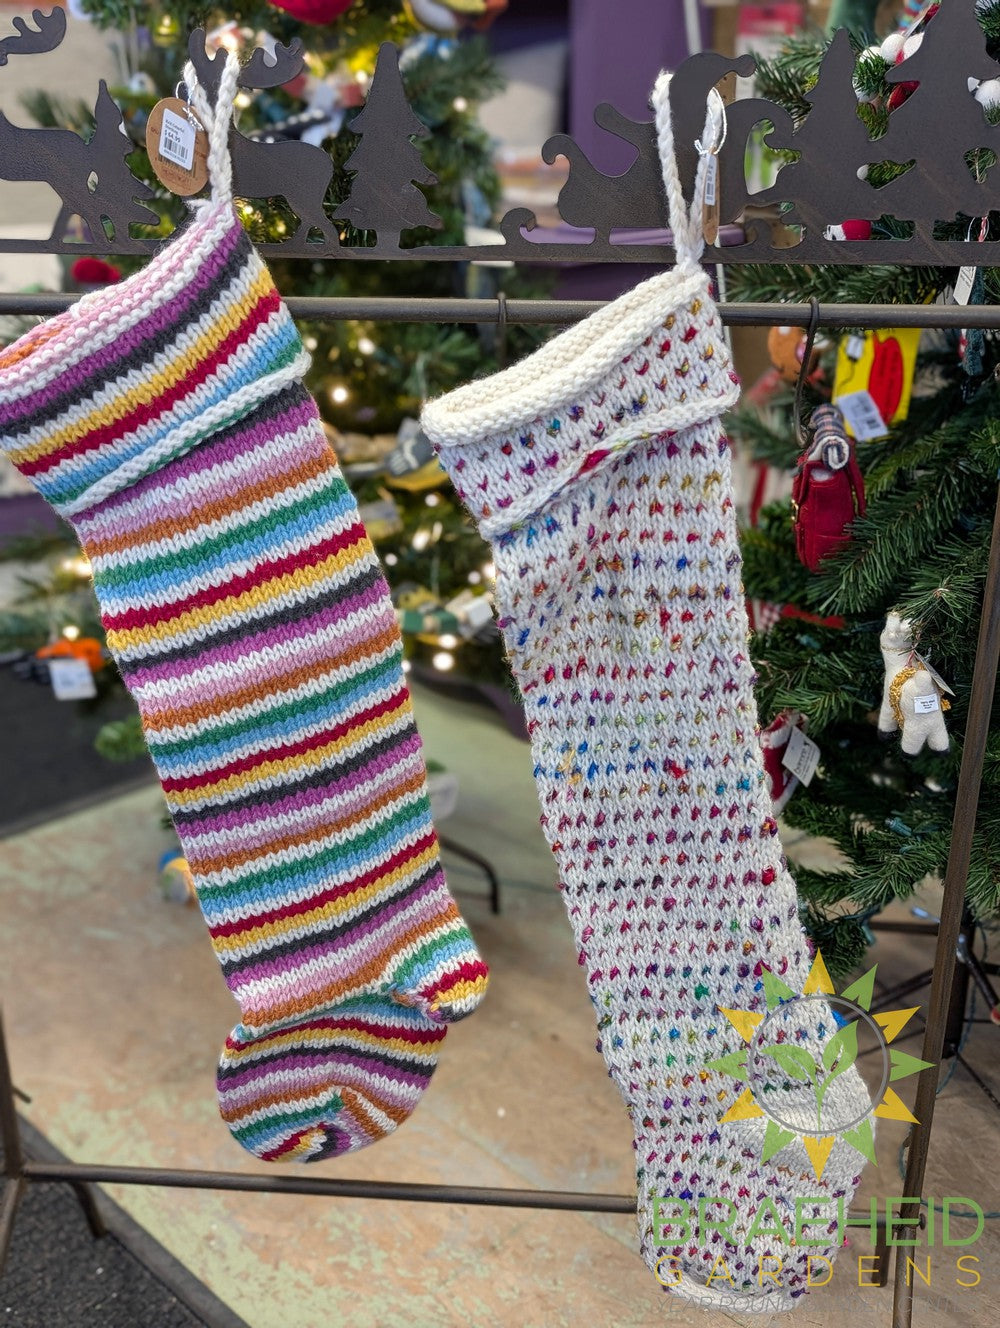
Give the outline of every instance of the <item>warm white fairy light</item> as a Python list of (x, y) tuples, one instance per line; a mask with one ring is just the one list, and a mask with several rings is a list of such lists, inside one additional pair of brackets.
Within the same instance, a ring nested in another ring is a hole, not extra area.
[(344, 404), (349, 398), (349, 391), (344, 385), (337, 385), (331, 389), (330, 394), (332, 401), (336, 404)]
[(308, 335), (303, 340), (304, 347), (311, 352), (317, 350), (318, 342), (315, 336)]
[(469, 104), (466, 98), (458, 96), (454, 98), (452, 105), (455, 111), (461, 113), (467, 111)]
[(430, 507), (436, 507), (441, 501), (440, 495), (433, 492), (427, 494), (425, 498), (425, 504)]
[(454, 656), (447, 651), (438, 651), (433, 655), (432, 660), (433, 667), (440, 671), (448, 671), (454, 667)]
[(482, 581), (482, 576), (479, 571), (473, 570), (468, 575), (467, 579), (469, 584), (476, 585)]
[(411, 542), (413, 548), (420, 552), (426, 549), (430, 542), (431, 538), (431, 532), (422, 528), (416, 531)]
[(359, 351), (365, 355), (370, 355), (374, 353), (376, 349), (376, 344), (372, 339), (366, 336), (362, 336), (358, 338), (357, 346)]
[(71, 624), (64, 627), (62, 631), (63, 637), (71, 641), (77, 640), (80, 636), (81, 632), (79, 627)]
[(395, 566), (398, 562), (398, 557), (394, 552), (385, 553), (384, 561), (387, 566)]
[(446, 650), (451, 650), (455, 648), (459, 645), (459, 640), (454, 634), (444, 634), (439, 637), (439, 645)]
[(494, 562), (488, 562), (482, 566), (482, 573), (485, 578), (489, 580), (496, 580), (496, 570)]
[(404, 659), (402, 662), (402, 669), (404, 673), (409, 673), (412, 666), (410, 660)]
[(252, 99), (247, 92), (240, 92), (235, 95), (234, 102), (235, 106), (239, 109), (247, 109), (252, 103)]
[(78, 555), (63, 559), (60, 563), (62, 570), (82, 578), (90, 578), (92, 575), (92, 570), (90, 562), (85, 556)]

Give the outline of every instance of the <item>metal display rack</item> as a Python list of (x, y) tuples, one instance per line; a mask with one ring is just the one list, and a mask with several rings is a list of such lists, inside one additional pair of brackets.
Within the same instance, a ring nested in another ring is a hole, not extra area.
[[(794, 127), (785, 111), (758, 97), (735, 103), (728, 110), (728, 134), (719, 159), (724, 244), (705, 250), (705, 263), (755, 262), (925, 265), (1000, 263), (1000, 242), (937, 240), (933, 222), (961, 214), (981, 218), (1000, 205), (1000, 185), (975, 179), (964, 164), (956, 122), (959, 86), (931, 76), (933, 66), (959, 79), (966, 119), (978, 115), (976, 144), (1000, 146), (1000, 127), (989, 126), (968, 91), (966, 74), (986, 61), (973, 0), (952, 0), (929, 27), (920, 54), (922, 84), (892, 119), (884, 157), (915, 162), (915, 167), (878, 194), (858, 178), (858, 153), (856, 99), (849, 79), (854, 60), (844, 33), (830, 45), (806, 120)], [(263, 178), (304, 222), (287, 243), (262, 247), (265, 253), (333, 261), (409, 261), (669, 264), (673, 257), (664, 214), (654, 127), (601, 106), (594, 119), (637, 144), (638, 158), (624, 175), (603, 177), (568, 137), (559, 134), (541, 148), (545, 160), (566, 155), (571, 169), (559, 200), (564, 226), (543, 231), (525, 209), (510, 211), (500, 224), (502, 245), (401, 249), (393, 163), (352, 184), (353, 217), (363, 216), (370, 245), (343, 247), (326, 214), (316, 212), (332, 176), (331, 158), (320, 148), (296, 142), (259, 142), (232, 131), (236, 195), (264, 197)], [(635, 1213), (634, 1196), (364, 1181), (29, 1160), (22, 1145), (12, 1075), (0, 1022), (0, 1124), (5, 1182), (0, 1207), (0, 1273), (3, 1268), (21, 1198), (34, 1183), (60, 1181), (74, 1188), (96, 1237), (104, 1230), (91, 1186), (100, 1183), (605, 1213)], [(998, 493), (941, 909), (921, 1057), (932, 1066), (920, 1073), (909, 1136), (904, 1194), (922, 1196), (935, 1108), (938, 1061), (953, 1047), (958, 953), (967, 944), (964, 903), (984, 758), (1000, 654), (1000, 497)], [(118, 111), (102, 84), (95, 111), (99, 130), (89, 144), (68, 130), (15, 128), (5, 121), (0, 178), (47, 181), (64, 204), (48, 241), (0, 239), (0, 251), (78, 255), (82, 247), (63, 238), (67, 217), (78, 214), (91, 233), (85, 253), (151, 254), (159, 242), (132, 237), (145, 187), (128, 173)], [(506, 299), (287, 298), (293, 316), (311, 319), (561, 325), (585, 318), (599, 302)], [(731, 326), (1000, 328), (1000, 309), (994, 306), (822, 305), (721, 304), (722, 321)], [(683, 179), (690, 190), (708, 92), (729, 73), (752, 73), (753, 62), (706, 52), (684, 62), (671, 83), (671, 103)], [(765, 196), (747, 194), (743, 161), (748, 135), (761, 120), (771, 120), (771, 143), (800, 152)], [(65, 15), (59, 10), (12, 22), (18, 32), (0, 40), (1, 61), (54, 49), (65, 33)], [(824, 221), (881, 216), (887, 212), (913, 222), (909, 238), (839, 242), (825, 238)], [(269, 62), (257, 51), (243, 73), (243, 86), (264, 87), (286, 82), (302, 64), (294, 43)], [(781, 247), (774, 225), (763, 220), (736, 226), (749, 203), (793, 203), (784, 216), (805, 230), (797, 246)], [(400, 78), (395, 51), (385, 47), (369, 95), (367, 116), (391, 139), (392, 99), (379, 99), (380, 82)], [(71, 295), (0, 293), (0, 314), (53, 315), (71, 305)], [(911, 1328), (913, 1300), (904, 1259), (895, 1259), (892, 1328)], [(194, 34), (191, 47), (203, 85), (211, 89), (221, 66), (205, 55), (203, 34)], [(888, 1286), (891, 1257), (883, 1224), (876, 1245), (880, 1285)], [(897, 1221), (921, 1217), (919, 1201), (902, 1204)], [(848, 1222), (871, 1227), (868, 1214)], [(892, 924), (925, 932), (926, 924)], [(403, 123), (400, 139), (414, 132)]]

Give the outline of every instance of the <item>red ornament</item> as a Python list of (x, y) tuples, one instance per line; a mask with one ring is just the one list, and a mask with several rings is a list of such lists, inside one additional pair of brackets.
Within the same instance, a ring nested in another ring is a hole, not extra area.
[(101, 259), (94, 257), (83, 257), (76, 260), (72, 265), (70, 275), (72, 280), (79, 285), (88, 286), (101, 286), (118, 282), (121, 278), (121, 272), (117, 267)]
[(301, 22), (314, 25), (323, 25), (331, 23), (344, 14), (353, 4), (355, 0), (269, 0), (274, 6), (286, 12)]
[[(806, 729), (805, 717), (795, 710), (784, 710), (760, 733), (760, 738), (764, 765), (772, 800), (774, 814), (779, 815), (798, 786), (799, 780), (782, 762), (793, 729)], [(765, 885), (771, 881), (764, 880)]]
[(813, 412), (811, 424), (814, 430), (813, 440), (798, 459), (792, 494), (796, 551), (800, 561), (811, 571), (817, 571), (821, 563), (849, 543), (851, 538), (849, 527), (856, 518), (865, 515), (865, 490), (852, 439), (847, 435), (842, 414), (837, 407), (826, 405)]

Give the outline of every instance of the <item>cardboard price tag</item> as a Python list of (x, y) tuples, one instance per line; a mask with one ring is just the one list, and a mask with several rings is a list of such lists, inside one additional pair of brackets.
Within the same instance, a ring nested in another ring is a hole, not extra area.
[(89, 699), (97, 695), (93, 675), (89, 666), (84, 660), (64, 658), (48, 660), (50, 678), (55, 698), (62, 701)]
[(720, 213), (718, 183), (718, 157), (716, 152), (710, 152), (707, 156), (703, 204), (703, 233), (706, 244), (714, 245), (718, 237), (720, 221)]
[(175, 97), (169, 97), (158, 102), (150, 114), (146, 128), (146, 149), (155, 174), (162, 184), (174, 194), (185, 197), (198, 193), (208, 183), (208, 135), (186, 103)]
[(792, 729), (781, 763), (806, 787), (811, 781), (819, 764), (820, 750), (817, 744), (810, 739), (798, 728)]

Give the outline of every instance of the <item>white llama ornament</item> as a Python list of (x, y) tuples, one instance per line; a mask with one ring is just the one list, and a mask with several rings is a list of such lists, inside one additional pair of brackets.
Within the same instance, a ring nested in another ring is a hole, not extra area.
[(887, 739), (901, 730), (903, 754), (916, 756), (926, 743), (933, 751), (943, 752), (949, 748), (949, 738), (944, 720), (944, 709), (947, 704), (934, 678), (915, 653), (912, 635), (912, 623), (891, 611), (879, 640), (885, 668), (885, 679), (878, 726), (880, 738)]

